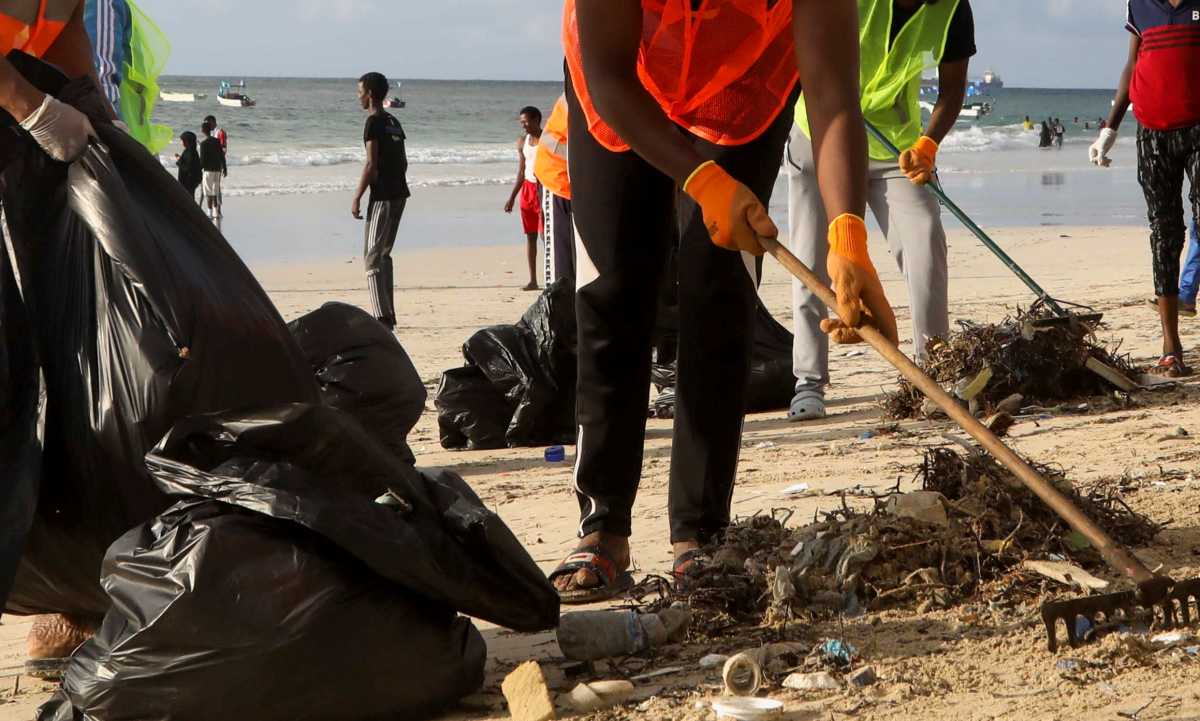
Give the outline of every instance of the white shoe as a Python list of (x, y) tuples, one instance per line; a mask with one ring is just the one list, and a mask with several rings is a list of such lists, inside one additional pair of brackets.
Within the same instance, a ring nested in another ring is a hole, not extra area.
[(796, 393), (790, 405), (787, 419), (791, 422), (798, 422), (826, 418), (826, 409), (823, 396), (820, 392), (812, 390), (803, 390)]

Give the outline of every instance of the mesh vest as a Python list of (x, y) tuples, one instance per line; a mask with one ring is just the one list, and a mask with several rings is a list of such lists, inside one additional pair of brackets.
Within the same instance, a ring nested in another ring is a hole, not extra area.
[(12, 50), (19, 50), (35, 57), (42, 57), (57, 39), (78, 6), (81, 0), (0, 0), (0, 53), (5, 55)]
[[(860, 77), (861, 105), (865, 119), (877, 128), (900, 149), (910, 148), (921, 137), (923, 126), (919, 102), (921, 78), (924, 71), (941, 63), (950, 27), (960, 0), (942, 0), (932, 5), (923, 4), (904, 26), (893, 42), (889, 42), (893, 16), (894, 0), (859, 0), (860, 34)], [(894, 156), (872, 137), (869, 141), (869, 156), (875, 160), (894, 160)], [(803, 94), (796, 108), (796, 122), (805, 134), (811, 137)]]

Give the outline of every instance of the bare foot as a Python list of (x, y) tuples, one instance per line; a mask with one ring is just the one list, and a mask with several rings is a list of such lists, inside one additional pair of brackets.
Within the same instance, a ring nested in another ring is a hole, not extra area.
[[(629, 542), (628, 538), (597, 532), (583, 537), (576, 546), (577, 550), (591, 546), (599, 546), (605, 555), (611, 560), (618, 571), (627, 571), (631, 564)], [(553, 583), (558, 591), (594, 588), (603, 585), (603, 580), (590, 570), (581, 568), (572, 575), (563, 575), (554, 579)]]

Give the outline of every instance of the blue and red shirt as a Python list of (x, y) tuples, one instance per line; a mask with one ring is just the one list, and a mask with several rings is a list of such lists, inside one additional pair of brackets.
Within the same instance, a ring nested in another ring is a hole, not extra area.
[(1130, 95), (1136, 117), (1143, 126), (1155, 130), (1172, 130), (1200, 124), (1200, 0), (1184, 0), (1176, 8), (1167, 0), (1128, 0), (1126, 28), (1140, 38), (1140, 48), (1130, 86)]

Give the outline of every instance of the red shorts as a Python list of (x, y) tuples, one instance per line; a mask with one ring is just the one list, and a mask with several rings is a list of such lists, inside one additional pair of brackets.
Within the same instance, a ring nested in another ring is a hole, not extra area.
[(519, 207), (524, 233), (540, 233), (542, 228), (541, 196), (538, 184), (525, 180), (519, 194)]

